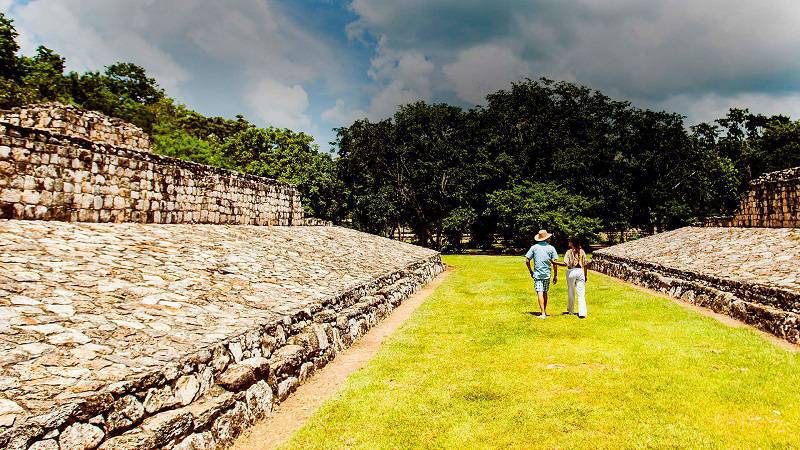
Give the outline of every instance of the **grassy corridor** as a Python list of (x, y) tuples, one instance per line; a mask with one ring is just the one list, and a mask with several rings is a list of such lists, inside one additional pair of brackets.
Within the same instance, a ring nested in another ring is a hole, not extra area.
[(629, 287), (613, 279), (591, 273), (587, 284), (589, 319), (560, 315), (566, 308), (566, 289), (562, 273), (547, 310), (552, 316), (544, 322), (529, 313), (538, 310), (522, 257), (450, 256), (445, 261), (456, 270), (384, 347), (372, 362), (350, 377), (341, 394), (324, 406), (288, 444), (287, 448), (479, 448), (702, 447), (773, 448), (800, 447), (800, 354), (779, 348), (748, 328), (732, 328), (663, 299)]

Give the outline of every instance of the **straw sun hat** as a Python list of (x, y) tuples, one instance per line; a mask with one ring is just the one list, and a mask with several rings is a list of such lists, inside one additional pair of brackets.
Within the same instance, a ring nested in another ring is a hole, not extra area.
[(535, 241), (539, 242), (544, 241), (548, 239), (553, 235), (545, 230), (543, 229), (537, 233), (535, 237)]

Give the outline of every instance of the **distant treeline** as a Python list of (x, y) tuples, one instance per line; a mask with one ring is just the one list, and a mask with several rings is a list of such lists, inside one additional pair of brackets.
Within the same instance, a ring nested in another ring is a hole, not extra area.
[(64, 58), (42, 46), (33, 57), (19, 56), (13, 24), (0, 13), (0, 108), (54, 100), (96, 110), (134, 123), (152, 134), (157, 153), (295, 183), (300, 188), (308, 214), (385, 236), (402, 227), (412, 229), (421, 244), (439, 248), (459, 248), (462, 236), (468, 232), (474, 246), (488, 247), (499, 233), (509, 245), (523, 246), (540, 227), (551, 229), (563, 240), (568, 234), (592, 240), (600, 230), (674, 228), (710, 215), (731, 213), (748, 181), (762, 173), (800, 165), (800, 123), (784, 116), (766, 116), (735, 108), (720, 120), (687, 128), (680, 114), (640, 109), (574, 83), (527, 79), (487, 96), (486, 106), (465, 110), (457, 106), (420, 102), (401, 106), (392, 119), (375, 122), (364, 119), (336, 130), (338, 156), (320, 152), (309, 135), (287, 129), (259, 128), (238, 115), (234, 120), (200, 115), (171, 99), (137, 64), (121, 63), (107, 67), (104, 72), (64, 73)]

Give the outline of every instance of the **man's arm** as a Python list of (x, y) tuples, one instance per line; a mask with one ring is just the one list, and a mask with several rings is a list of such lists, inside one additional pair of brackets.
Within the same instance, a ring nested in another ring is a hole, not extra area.
[(553, 269), (553, 284), (557, 284), (558, 274), (558, 265), (556, 261), (555, 260), (551, 260), (551, 264)]
[(526, 257), (526, 265), (531, 276), (532, 278), (533, 276), (533, 271), (530, 264), (531, 259)]
[(588, 263), (586, 255), (585, 255), (582, 250), (583, 256), (582, 254), (583, 259), (582, 268), (583, 266), (584, 277), (584, 281), (587, 281), (588, 279), (588, 268), (587, 270)]

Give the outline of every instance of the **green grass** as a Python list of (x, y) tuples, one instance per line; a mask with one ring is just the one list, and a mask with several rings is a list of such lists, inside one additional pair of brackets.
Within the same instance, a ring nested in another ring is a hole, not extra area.
[(520, 257), (450, 256), (444, 260), (456, 270), (383, 347), (366, 367), (352, 375), (340, 394), (326, 404), (285, 447), (290, 448), (615, 448), (626, 447), (719, 448), (800, 448), (800, 354), (782, 349), (750, 329), (729, 327), (664, 299), (630, 287), (606, 276), (590, 273), (587, 291), (589, 319), (558, 315), (565, 310), (566, 296), (563, 275), (552, 293), (546, 322), (530, 314), (538, 309), (524, 262)]

